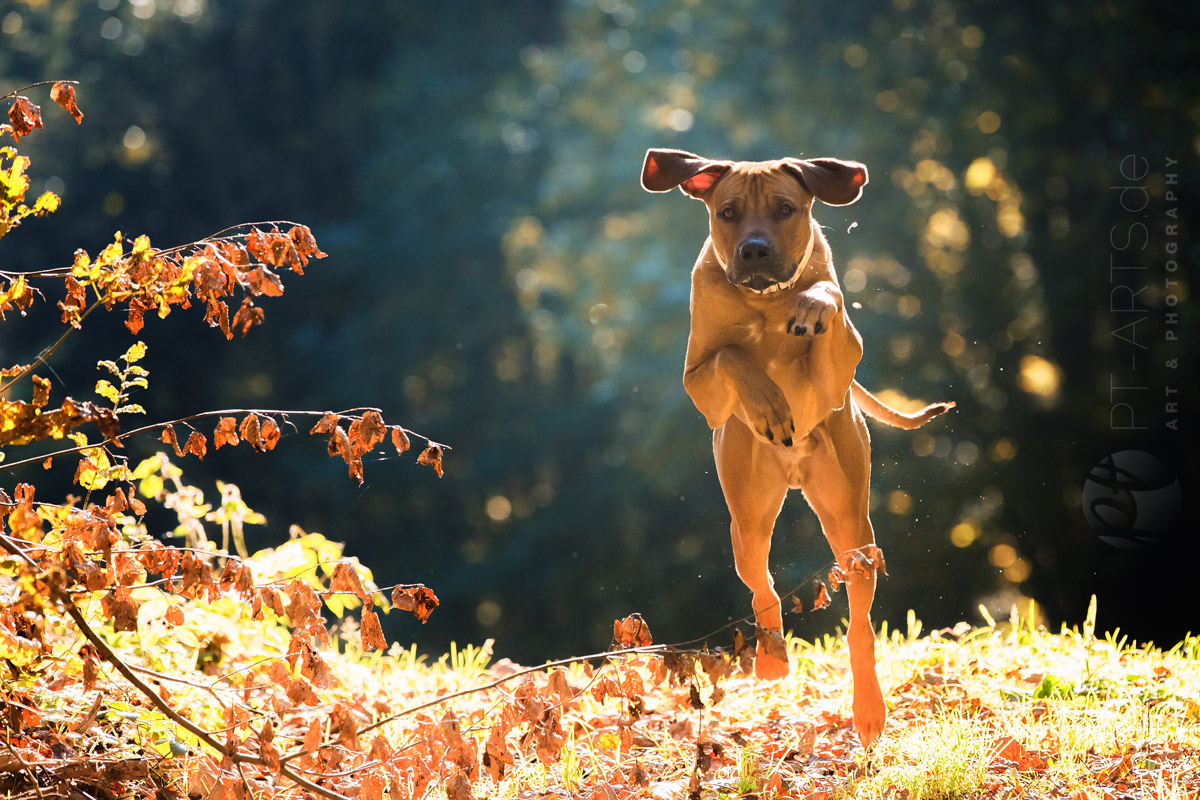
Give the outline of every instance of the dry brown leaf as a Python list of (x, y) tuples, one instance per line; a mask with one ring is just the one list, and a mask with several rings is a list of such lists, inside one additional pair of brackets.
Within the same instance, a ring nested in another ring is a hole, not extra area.
[(240, 442), (237, 432), (237, 423), (235, 418), (231, 417), (221, 417), (213, 433), (214, 448), (219, 450), (224, 445), (236, 446)]
[(187, 440), (183, 449), (183, 453), (188, 453), (196, 455), (202, 461), (207, 453), (207, 440), (205, 436), (198, 431), (192, 431)]
[(813, 606), (813, 610), (819, 610), (829, 606), (831, 602), (825, 582), (818, 581), (817, 583)]
[(432, 466), (439, 478), (443, 476), (443, 450), (441, 446), (430, 442), (425, 449), (418, 457), (418, 464)]
[(360, 629), (361, 645), (364, 651), (373, 649), (384, 650), (388, 647), (381, 629), (377, 614), (372, 610), (363, 610)]
[(84, 114), (79, 110), (76, 100), (76, 92), (72, 85), (63, 81), (58, 81), (53, 84), (50, 93), (51, 100), (70, 113), (77, 123), (81, 125)]
[(21, 136), (29, 135), (35, 129), (39, 129), (43, 127), (40, 107), (32, 103), (27, 98), (17, 96), (13, 102), (8, 113), (14, 139), (18, 142)]
[(366, 603), (369, 598), (362, 584), (360, 576), (350, 561), (342, 560), (335, 565), (330, 581), (330, 590), (336, 592), (346, 592), (354, 594)]
[(439, 601), (435, 593), (423, 584), (409, 587), (398, 586), (393, 589), (391, 596), (391, 602), (397, 609), (412, 612), (423, 624), (427, 621), (433, 610), (439, 605)]
[(639, 647), (645, 647), (651, 645), (653, 640), (648, 626), (639, 613), (634, 613), (622, 619), (614, 621), (613, 634), (613, 640), (619, 649), (627, 649)]

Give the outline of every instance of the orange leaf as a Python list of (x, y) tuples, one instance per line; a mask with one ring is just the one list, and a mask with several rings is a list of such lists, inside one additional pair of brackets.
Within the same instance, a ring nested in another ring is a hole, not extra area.
[(254, 325), (261, 324), (265, 313), (259, 308), (247, 297), (237, 311), (232, 321), (232, 328), (244, 337)]
[(236, 430), (237, 424), (235, 418), (231, 417), (222, 417), (218, 422), (217, 426), (213, 434), (214, 445), (215, 449), (219, 449), (225, 445), (236, 446), (240, 441)]
[(32, 406), (39, 409), (45, 406), (48, 402), (52, 384), (50, 380), (34, 375), (30, 377), (34, 387), (30, 404)]
[(334, 592), (344, 592), (355, 594), (364, 602), (368, 602), (368, 595), (362, 585), (360, 577), (352, 564), (348, 561), (342, 560), (335, 565), (330, 581), (330, 590)]
[(396, 586), (393, 590), (391, 596), (391, 602), (398, 609), (411, 612), (423, 623), (427, 621), (431, 613), (439, 604), (439, 600), (432, 590), (422, 584), (411, 587)]
[(993, 742), (992, 749), (993, 755), (1011, 761), (1019, 761), (1025, 754), (1025, 748), (1014, 738), (1010, 736), (1005, 736)]
[(652, 644), (652, 636), (647, 625), (639, 613), (635, 613), (614, 622), (613, 640), (622, 649), (648, 646)]
[(165, 614), (165, 619), (168, 624), (173, 627), (183, 624), (185, 620), (184, 614), (181, 608), (175, 605), (170, 605)]
[(111, 618), (114, 632), (137, 631), (137, 614), (139, 603), (131, 597), (128, 588), (120, 587), (112, 590), (102, 598), (101, 606), (105, 616)]
[(418, 464), (432, 466), (439, 478), (443, 476), (443, 468), (442, 461), (443, 451), (441, 446), (431, 442), (418, 457)]
[(255, 269), (245, 274), (249, 287), (250, 292), (255, 295), (264, 295), (270, 297), (282, 296), (284, 290), (280, 277), (265, 266)]
[(170, 444), (177, 457), (181, 457), (184, 455), (179, 446), (176, 433), (173, 426), (168, 425), (164, 428), (160, 438), (162, 442)]
[(273, 450), (280, 438), (281, 434), (279, 426), (273, 418), (268, 416), (263, 419), (260, 428), (260, 434), (262, 445), (265, 450)]
[(200, 460), (204, 459), (207, 449), (207, 440), (205, 436), (198, 431), (193, 430), (190, 434), (183, 448), (183, 453), (188, 453), (196, 455)]
[(239, 431), (241, 438), (245, 441), (257, 452), (262, 453), (267, 449), (262, 442), (261, 433), (261, 424), (258, 416), (252, 413), (246, 416), (242, 421), (239, 427)]
[(815, 597), (813, 603), (813, 610), (820, 610), (830, 605), (831, 601), (825, 583), (818, 581)]
[(378, 411), (371, 410), (364, 413), (360, 420), (355, 420), (351, 425), (349, 431), (350, 442), (356, 456), (360, 457), (371, 450), (386, 439), (386, 429), (382, 417)]
[(84, 115), (79, 109), (76, 102), (76, 94), (73, 86), (62, 81), (59, 81), (53, 84), (50, 93), (51, 100), (59, 105), (71, 114), (78, 124), (81, 124)]
[(338, 425), (338, 419), (337, 415), (330, 413), (326, 413), (310, 431), (310, 434), (315, 435), (321, 433), (329, 433)]
[(18, 142), (21, 136), (29, 135), (34, 128), (39, 129), (43, 127), (40, 107), (32, 103), (24, 97), (17, 97), (10, 108), (8, 113), (14, 139)]
[(400, 456), (410, 448), (410, 441), (404, 429), (397, 425), (392, 431), (391, 437), (393, 445)]
[(868, 551), (868, 556), (877, 572), (887, 577), (886, 564), (882, 550), (876, 546), (872, 545)]
[(381, 650), (386, 649), (387, 643), (383, 635), (377, 614), (372, 610), (363, 610), (360, 630), (362, 650), (376, 649)]

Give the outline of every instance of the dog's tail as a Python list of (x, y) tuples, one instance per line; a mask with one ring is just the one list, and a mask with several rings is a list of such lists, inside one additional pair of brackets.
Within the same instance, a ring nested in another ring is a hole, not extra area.
[(906, 430), (912, 430), (922, 426), (932, 419), (955, 407), (955, 402), (943, 402), (931, 404), (920, 410), (912, 413), (905, 413), (891, 407), (874, 395), (855, 380), (851, 386), (853, 396), (860, 409), (870, 417), (892, 426)]

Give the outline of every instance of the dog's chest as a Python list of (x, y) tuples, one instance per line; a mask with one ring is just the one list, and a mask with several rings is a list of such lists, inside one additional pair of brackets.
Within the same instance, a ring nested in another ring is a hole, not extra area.
[(785, 331), (786, 321), (779, 321), (778, 315), (749, 313), (735, 327), (735, 341), (756, 363), (787, 395), (807, 381), (807, 363), (813, 340), (808, 337), (799, 337)]

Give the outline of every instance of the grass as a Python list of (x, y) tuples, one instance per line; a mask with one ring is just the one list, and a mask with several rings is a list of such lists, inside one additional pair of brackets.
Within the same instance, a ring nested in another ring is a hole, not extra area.
[[(767, 684), (734, 670), (712, 682), (702, 662), (648, 653), (525, 673), (496, 684), (520, 668), (507, 662), (492, 664), (492, 644), (458, 647), (434, 662), (396, 644), (386, 653), (364, 653), (349, 635), (323, 657), (338, 680), (309, 707), (253, 705), (280, 720), (275, 739), (281, 752), (294, 752), (314, 724), (330, 746), (327, 756), (304, 767), (330, 789), (366, 800), (565, 797), (583, 800), (805, 798), (809, 800), (1003, 798), (1200, 800), (1200, 637), (1191, 636), (1168, 650), (1129, 641), (1118, 632), (1096, 635), (1092, 614), (1081, 628), (1052, 633), (1021, 620), (926, 632), (913, 613), (902, 630), (881, 630), (877, 640), (878, 670), (890, 716), (884, 734), (869, 751), (860, 746), (851, 721), (851, 682), (846, 645), (839, 635), (787, 640), (792, 670), (785, 680)], [(207, 792), (221, 764), (141, 705), (115, 702), (123, 690), (113, 683), (93, 735), (164, 754), (157, 775), (185, 796)], [(157, 668), (174, 676), (173, 695), (197, 719), (222, 724), (211, 677), (195, 671), (195, 654), (154, 647)], [(230, 633), (225, 668), (238, 675), (258, 664), (255, 681), (265, 692), (287, 640), (260, 634), (259, 639)], [(45, 725), (67, 738), (94, 701), (90, 694), (54, 691), (49, 672), (27, 689), (44, 693)], [(292, 800), (300, 796), (284, 781), (254, 797)], [(32, 748), (41, 734), (31, 728), (14, 747)], [(147, 782), (144, 792), (127, 785), (128, 797), (149, 798), (158, 790)], [(355, 716), (361, 742), (344, 733), (347, 715)], [(172, 758), (161, 745), (178, 740), (190, 746)], [(243, 693), (232, 685), (221, 690), (227, 700)], [(101, 747), (80, 738), (77, 752)]]
[[(1168, 651), (1131, 642), (1115, 633), (1098, 639), (1092, 626), (1052, 633), (1020, 621), (923, 633), (921, 623), (911, 614), (905, 631), (880, 632), (879, 670), (891, 716), (883, 737), (870, 751), (861, 748), (851, 727), (848, 656), (841, 637), (828, 636), (814, 642), (788, 639), (793, 674), (771, 685), (740, 674), (722, 679), (715, 702), (711, 683), (699, 676), (696, 682), (704, 708), (696, 708), (689, 687), (656, 681), (662, 662), (656, 657), (634, 658), (596, 670), (575, 664), (565, 674), (578, 697), (561, 711), (564, 743), (558, 759), (540, 759), (520, 748), (521, 736), (514, 730), (514, 768), (496, 782), (482, 775), (473, 787), (477, 796), (516, 798), (555, 793), (568, 797), (631, 798), (685, 797), (698, 786), (701, 799), (768, 798), (944, 800), (948, 798), (1031, 797), (1112, 800), (1125, 797), (1196, 800), (1200, 794), (1200, 637), (1190, 637)], [(430, 667), (405, 663), (406, 678), (450, 688), (487, 680), (486, 648), (464, 649)], [(460, 700), (473, 708), (471, 733), (482, 742), (514, 689)], [(595, 699), (590, 692), (606, 675), (620, 682), (637, 673), (644, 713), (630, 714), (630, 696)], [(401, 725), (391, 732), (400, 747), (406, 738)], [(415, 696), (402, 693), (394, 701), (405, 704)]]

